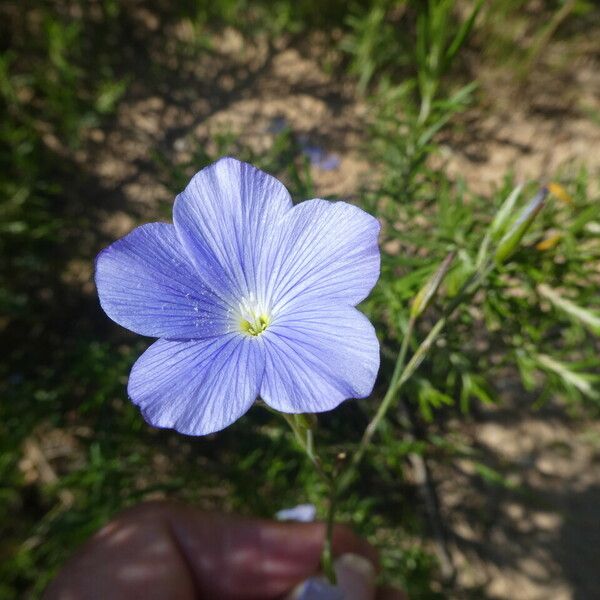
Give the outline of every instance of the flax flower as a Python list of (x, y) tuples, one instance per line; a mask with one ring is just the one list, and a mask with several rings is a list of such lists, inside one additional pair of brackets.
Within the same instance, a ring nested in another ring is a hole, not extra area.
[(223, 429), (243, 415), (259, 396), (272, 408), (285, 413), (312, 413), (330, 410), (347, 398), (360, 398), (370, 395), (379, 366), (379, 346), (372, 324), (354, 307), (369, 294), (379, 275), (378, 220), (349, 203), (312, 199), (294, 206), (287, 190), (278, 180), (248, 164), (225, 157), (196, 174), (174, 203), (173, 224), (151, 223), (139, 227), (101, 252), (96, 260), (96, 283), (102, 308), (117, 323), (138, 334), (158, 338), (136, 362), (130, 374), (128, 394), (150, 424), (192, 435), (203, 435)]

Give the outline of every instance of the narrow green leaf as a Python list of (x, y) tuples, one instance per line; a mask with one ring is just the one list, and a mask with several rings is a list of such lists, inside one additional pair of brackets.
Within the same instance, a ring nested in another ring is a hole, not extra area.
[(523, 190), (524, 184), (518, 184), (512, 191), (502, 204), (491, 224), (489, 229), (490, 237), (493, 239), (497, 239), (505, 232), (506, 228), (514, 209), (514, 207)]
[(469, 17), (463, 22), (452, 43), (446, 52), (445, 59), (445, 66), (447, 67), (455, 57), (464, 44), (467, 38), (473, 29), (474, 23), (483, 5), (483, 0), (477, 0), (477, 1)]
[(582, 307), (567, 299), (560, 295), (558, 291), (551, 288), (545, 284), (539, 284), (537, 288), (538, 292), (545, 298), (549, 300), (555, 307), (563, 311), (590, 329), (595, 333), (600, 335), (600, 316), (588, 309)]
[(594, 400), (600, 400), (600, 393), (594, 389), (588, 375), (578, 373), (574, 371), (566, 364), (544, 354), (537, 354), (535, 358), (538, 364), (544, 369), (552, 372), (562, 378), (565, 383), (574, 387), (586, 396)]

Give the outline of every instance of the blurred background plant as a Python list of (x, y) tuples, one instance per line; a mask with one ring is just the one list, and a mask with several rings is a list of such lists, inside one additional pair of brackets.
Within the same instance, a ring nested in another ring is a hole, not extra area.
[[(123, 221), (121, 235), (139, 222), (168, 217), (172, 200), (194, 172), (223, 154), (233, 154), (284, 178), (297, 201), (323, 193), (314, 177), (329, 163), (335, 173), (336, 155), (314, 158), (321, 147), (279, 116), (264, 146), (248, 143), (232, 123), (194, 137), (194, 119), (163, 135), (161, 121), (153, 131), (142, 106), (147, 97), (159, 95), (164, 119), (170, 109), (210, 95), (208, 115), (227, 98), (249, 95), (237, 81), (258, 79), (279, 53), (294, 47), (311, 56), (366, 115), (358, 143), (369, 168), (350, 195), (383, 221), (381, 281), (364, 305), (381, 336), (383, 359), (379, 383), (372, 402), (352, 402), (321, 418), (317, 442), (329, 460), (351, 452), (392, 375), (393, 362), (408, 328), (413, 298), (450, 252), (453, 262), (431, 304), (416, 323), (408, 352), (412, 353), (461, 287), (496, 247), (543, 181), (517, 181), (512, 172), (496, 173), (497, 186), (486, 193), (472, 190), (463, 174), (451, 172), (447, 149), (454, 136), (465, 136), (467, 110), (490, 103), (476, 82), (483, 65), (504, 65), (522, 87), (554, 41), (564, 46), (600, 32), (600, 13), (595, 3), (584, 1), (371, 0), (367, 2), (192, 0), (174, 4), (102, 0), (27, 0), (0, 5), (0, 329), (5, 350), (0, 373), (0, 598), (37, 597), (73, 548), (123, 506), (165, 495), (206, 506), (268, 516), (300, 501), (320, 502), (325, 492), (288, 433), (270, 414), (256, 407), (242, 422), (210, 439), (197, 440), (149, 429), (125, 397), (126, 375), (144, 343), (108, 323), (97, 307), (90, 275), (94, 254), (118, 235), (106, 223), (115, 215)], [(597, 419), (600, 394), (598, 357), (600, 226), (597, 173), (578, 163), (535, 175), (559, 182), (513, 254), (489, 275), (478, 292), (454, 314), (411, 381), (402, 389), (399, 407), (387, 419), (338, 511), (382, 549), (385, 578), (403, 586), (415, 598), (436, 598), (458, 591), (446, 525), (432, 471), (438, 463), (467, 462), (484, 485), (513, 489), (516, 483), (456, 435), (455, 423), (473, 423), (482, 407), (522, 397), (520, 412), (556, 403), (589, 420)], [(123, 122), (135, 130), (138, 158), (128, 159), (125, 143), (121, 162), (100, 161)], [(159, 202), (131, 201), (126, 187), (136, 183), (142, 199), (150, 172)], [(592, 120), (598, 109), (587, 104), (581, 108)], [(231, 45), (242, 59), (230, 66)]]

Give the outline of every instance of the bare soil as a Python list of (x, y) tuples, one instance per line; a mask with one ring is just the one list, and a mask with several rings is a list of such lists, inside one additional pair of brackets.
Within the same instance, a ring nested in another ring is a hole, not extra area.
[(471, 461), (454, 461), (450, 464), (434, 466), (444, 519), (450, 534), (449, 548), (458, 573), (455, 597), (532, 600), (591, 600), (598, 597), (600, 586), (598, 551), (600, 544), (600, 520), (597, 513), (600, 500), (600, 424), (570, 417), (562, 407), (555, 406), (536, 411), (520, 404), (520, 398), (514, 395), (499, 408), (486, 408), (472, 424), (456, 423), (456, 434), (466, 446), (473, 450), (480, 461), (500, 473), (507, 482), (506, 486), (487, 484), (474, 468)]

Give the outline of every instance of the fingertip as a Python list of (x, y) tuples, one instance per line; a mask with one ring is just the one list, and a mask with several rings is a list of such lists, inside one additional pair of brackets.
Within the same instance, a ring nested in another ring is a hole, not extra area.
[(332, 551), (335, 558), (344, 554), (356, 554), (365, 558), (372, 564), (377, 571), (379, 570), (379, 562), (377, 550), (367, 541), (356, 534), (352, 529), (345, 525), (335, 525), (333, 534), (332, 547)]
[(335, 560), (334, 565), (337, 580), (337, 584), (343, 593), (343, 597), (347, 600), (373, 600), (375, 596), (376, 580), (376, 574), (374, 565), (370, 560), (357, 554), (344, 554)]

